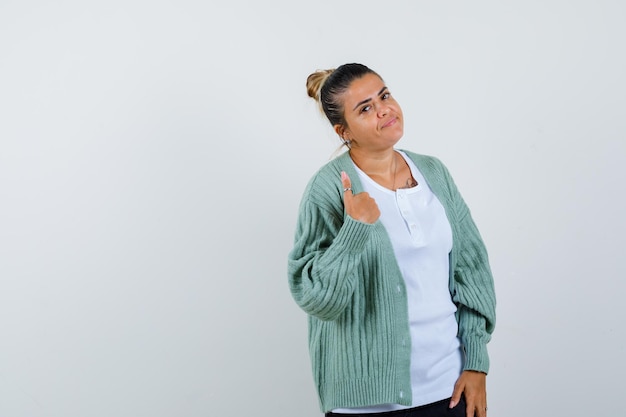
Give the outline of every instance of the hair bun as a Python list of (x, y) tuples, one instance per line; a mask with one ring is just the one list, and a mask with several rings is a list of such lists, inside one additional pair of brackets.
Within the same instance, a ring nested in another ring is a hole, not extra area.
[(306, 82), (307, 90), (307, 94), (312, 98), (319, 102), (320, 102), (320, 92), (322, 87), (324, 83), (328, 78), (334, 71), (334, 69), (328, 69), (326, 70), (319, 70), (309, 75)]

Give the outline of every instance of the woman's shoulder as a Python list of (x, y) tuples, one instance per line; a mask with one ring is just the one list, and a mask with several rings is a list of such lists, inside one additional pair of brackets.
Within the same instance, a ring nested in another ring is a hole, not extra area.
[(335, 204), (341, 200), (341, 172), (346, 170), (346, 165), (349, 161), (349, 155), (345, 153), (334, 158), (322, 165), (310, 178), (305, 189), (303, 198), (310, 201)]
[(309, 180), (308, 187), (319, 188), (324, 190), (331, 189), (339, 189), (341, 184), (340, 180), (341, 172), (346, 170), (346, 166), (350, 159), (348, 154), (344, 153), (328, 161), (315, 172)]

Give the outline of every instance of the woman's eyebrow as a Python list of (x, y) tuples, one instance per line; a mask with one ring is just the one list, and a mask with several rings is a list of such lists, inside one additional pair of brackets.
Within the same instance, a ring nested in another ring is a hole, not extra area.
[[(372, 100), (371, 98), (368, 98), (356, 104), (356, 105), (353, 109), (353, 111), (360, 106)], [(378, 93), (377, 96), (380, 96), (387, 88), (385, 85)]]

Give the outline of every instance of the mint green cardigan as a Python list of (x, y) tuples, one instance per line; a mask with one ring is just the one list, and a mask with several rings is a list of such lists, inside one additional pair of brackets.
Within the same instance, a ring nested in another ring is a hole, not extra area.
[[(323, 166), (308, 183), (301, 202), (293, 247), (288, 256), (288, 280), (293, 299), (308, 314), (309, 334), (309, 348), (313, 373), (322, 413), (340, 407), (356, 407), (388, 403), (411, 406), (410, 357), (411, 350), (405, 284), (395, 258), (391, 243), (382, 223), (366, 224), (353, 219), (345, 214), (342, 197), (341, 170), (348, 173), (355, 194), (363, 191), (358, 175), (347, 151)], [(458, 309), (459, 336), (465, 354), (464, 369), (488, 372), (489, 362), (486, 346), (495, 327), (495, 293), (486, 249), (468, 209), (445, 166), (436, 158), (404, 151), (414, 162), (445, 209), (453, 234), (453, 246), (450, 256), (450, 293)]]

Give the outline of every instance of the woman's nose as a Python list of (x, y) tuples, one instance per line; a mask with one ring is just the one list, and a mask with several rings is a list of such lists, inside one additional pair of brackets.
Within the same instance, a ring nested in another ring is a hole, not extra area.
[(383, 117), (387, 115), (389, 111), (389, 109), (387, 105), (385, 104), (380, 104), (378, 107), (378, 115), (379, 117)]

